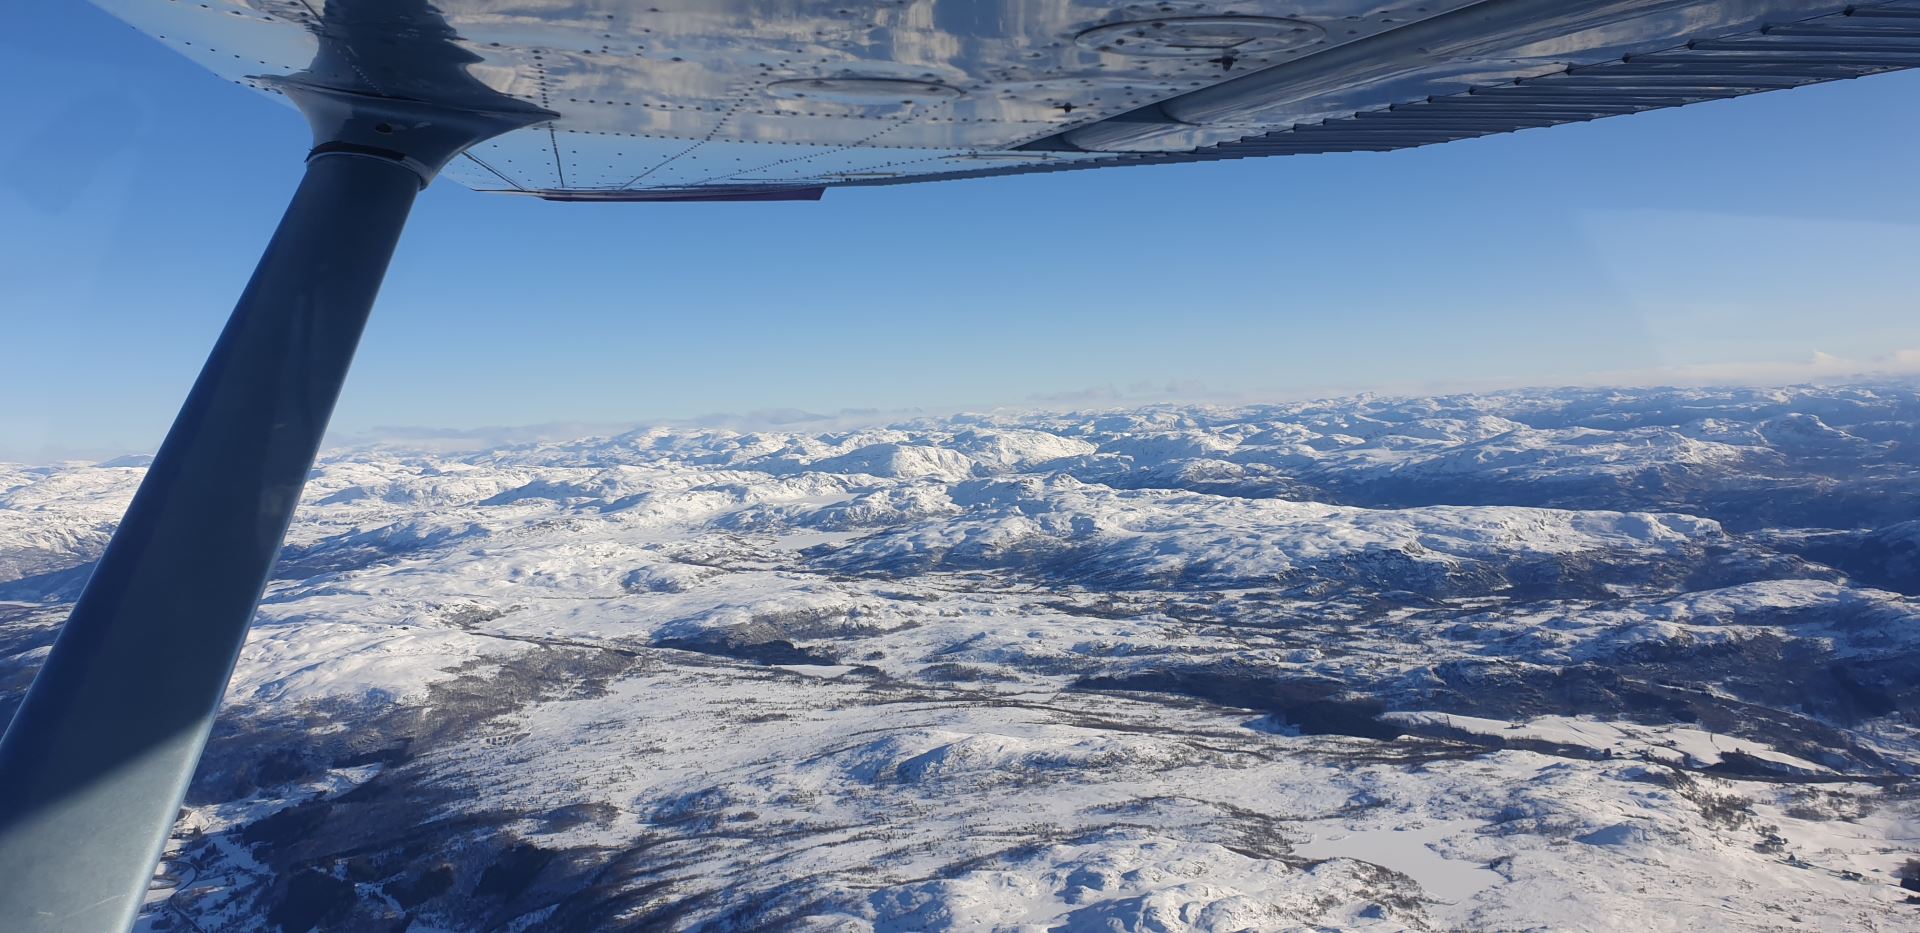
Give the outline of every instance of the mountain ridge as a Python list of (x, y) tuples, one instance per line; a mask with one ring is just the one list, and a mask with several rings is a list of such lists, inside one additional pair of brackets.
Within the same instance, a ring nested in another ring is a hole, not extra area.
[[(1920, 845), (1920, 564), (1920, 389), (1856, 386), (1767, 389), (1580, 389), (1256, 405), (959, 416), (829, 432), (665, 428), (462, 452), (360, 448), (328, 453), (315, 468), (147, 908), (142, 929), (457, 929), (1142, 930), (1735, 929), (1920, 929), (1897, 873)], [(10, 712), (142, 472), (138, 462), (0, 468), (0, 694)]]

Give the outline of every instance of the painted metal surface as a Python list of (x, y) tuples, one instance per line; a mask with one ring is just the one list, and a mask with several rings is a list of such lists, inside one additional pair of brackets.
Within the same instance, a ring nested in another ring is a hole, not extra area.
[[(424, 0), (346, 0), (328, 5), (307, 65), (262, 81), (299, 104), (315, 134), (306, 174), (206, 364), (0, 743), (0, 931), (76, 933), (124, 930), (133, 922), (178, 812), (399, 235), (417, 193), (443, 165), (478, 140), (555, 115), (474, 82), (464, 68), (472, 60)], [(411, 77), (439, 82), (454, 105), (383, 96), (383, 68), (396, 64)], [(405, 38), (403, 61), (388, 57), (395, 37)]]
[(125, 930), (133, 921), (188, 785), (402, 224), (421, 185), (417, 174), (397, 162), (343, 155), (314, 159), (268, 251), (0, 745), (0, 928), (61, 933)]
[[(446, 22), (446, 42), (464, 58), (460, 75), (414, 73), (403, 54), (311, 66), (332, 0), (95, 0), (102, 6), (230, 80), (274, 94), (279, 79), (304, 70), (311, 82), (343, 82), (381, 94), (457, 105), (480, 89), (555, 113), (553, 120), (482, 143), (444, 173), (477, 189), (604, 200), (657, 199), (695, 192), (765, 197), (767, 192), (1159, 162), (1401, 147), (1672, 106), (1920, 65), (1920, 0), (1856, 3), (1804, 0), (1171, 0), (1160, 2), (1045, 0), (445, 0), (435, 6)], [(1363, 127), (1356, 115), (1412, 110), (1422, 116), (1388, 137)], [(410, 37), (401, 30), (388, 47), (405, 51)], [(1434, 104), (1459, 98), (1468, 114)]]

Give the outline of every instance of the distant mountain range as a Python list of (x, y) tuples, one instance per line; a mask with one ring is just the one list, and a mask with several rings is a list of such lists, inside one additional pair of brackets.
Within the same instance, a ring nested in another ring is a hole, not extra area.
[[(828, 434), (681, 427), (465, 452), (372, 445), (318, 464), (142, 921), (144, 930), (961, 930), (1920, 930), (1920, 578), (1920, 389), (1889, 387), (1569, 390), (941, 418)], [(10, 713), (143, 472), (141, 458), (92, 465), (0, 466), (0, 697)]]

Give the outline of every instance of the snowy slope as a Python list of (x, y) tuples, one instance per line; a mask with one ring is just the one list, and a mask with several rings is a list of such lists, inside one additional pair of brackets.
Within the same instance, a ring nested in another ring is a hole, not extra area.
[[(1409, 399), (1366, 397), (1267, 406), (972, 415), (830, 434), (660, 429), (459, 454), (377, 447), (331, 453), (317, 466), (142, 923), (148, 929), (1209, 930), (1914, 930), (1920, 917), (1895, 873), (1920, 851), (1920, 551), (1920, 391), (1900, 386), (1720, 390), (1559, 390)], [(17, 700), (142, 472), (132, 464), (0, 465), (0, 695)]]

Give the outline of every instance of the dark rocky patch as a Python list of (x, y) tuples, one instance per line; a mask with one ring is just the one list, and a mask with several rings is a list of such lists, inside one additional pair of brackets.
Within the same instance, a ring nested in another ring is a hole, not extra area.
[(451, 864), (443, 863), (414, 875), (391, 882), (384, 886), (384, 891), (403, 907), (410, 910), (451, 891), (455, 881), (455, 869)]
[(357, 900), (353, 884), (317, 870), (309, 869), (292, 874), (279, 891), (266, 915), (267, 922), (289, 933), (303, 933), (316, 927), (330, 928), (346, 918), (351, 912)]
[(836, 655), (825, 649), (800, 647), (778, 634), (778, 630), (762, 625), (748, 625), (729, 629), (705, 631), (689, 636), (656, 639), (655, 647), (721, 656), (768, 665), (801, 664), (831, 665), (839, 663)]
[(1283, 679), (1249, 670), (1221, 667), (1081, 678), (1073, 684), (1074, 689), (1170, 693), (1202, 699), (1216, 704), (1265, 712), (1310, 735), (1342, 735), (1391, 741), (1404, 733), (1402, 729), (1379, 718), (1387, 707), (1376, 700), (1348, 695), (1339, 683), (1315, 680)]
[(524, 892), (547, 865), (553, 860), (555, 853), (531, 844), (522, 843), (514, 846), (499, 855), (482, 873), (474, 889), (476, 896), (510, 899)]

